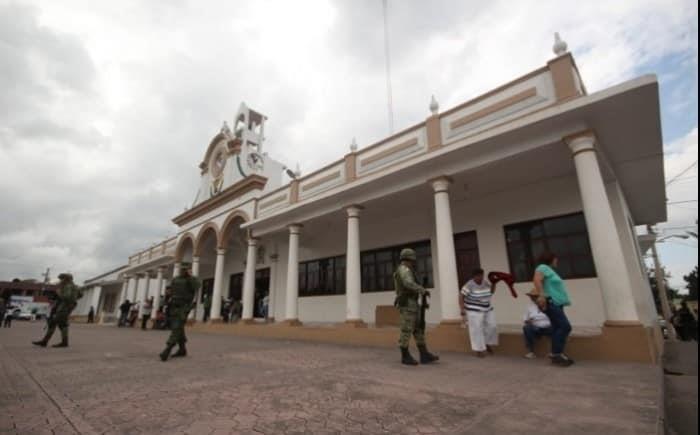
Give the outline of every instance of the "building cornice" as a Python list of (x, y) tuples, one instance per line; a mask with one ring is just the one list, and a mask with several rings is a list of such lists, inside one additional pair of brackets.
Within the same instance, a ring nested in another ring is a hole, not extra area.
[(182, 226), (228, 202), (240, 197), (245, 194), (254, 190), (263, 190), (267, 182), (267, 178), (259, 175), (253, 174), (233, 184), (222, 191), (218, 194), (204, 201), (172, 219), (172, 222), (179, 226)]

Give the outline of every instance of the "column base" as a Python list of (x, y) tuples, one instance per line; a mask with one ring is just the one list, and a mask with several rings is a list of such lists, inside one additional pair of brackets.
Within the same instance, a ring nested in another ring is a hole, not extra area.
[(219, 324), (223, 323), (223, 320), (219, 318), (215, 319), (209, 319), (207, 323), (210, 324)]
[(297, 319), (286, 319), (281, 323), (284, 324), (285, 326), (298, 327), (304, 325)]
[(366, 328), (369, 326), (361, 319), (349, 319), (344, 322), (338, 324), (339, 327), (352, 328)]
[(265, 322), (268, 323), (275, 323), (275, 318), (273, 317), (268, 317)]

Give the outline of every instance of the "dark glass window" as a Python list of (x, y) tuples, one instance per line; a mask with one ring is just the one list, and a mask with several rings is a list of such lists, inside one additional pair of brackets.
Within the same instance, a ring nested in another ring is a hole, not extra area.
[(568, 215), (509, 225), (504, 228), (511, 272), (519, 282), (531, 281), (538, 257), (545, 251), (553, 252), (559, 259), (559, 264), (556, 271), (565, 279), (596, 277), (584, 216), (582, 212)]
[(362, 292), (368, 292), (389, 291), (394, 290), (393, 274), (400, 261), (400, 251), (405, 248), (411, 248), (415, 250), (417, 256), (416, 269), (416, 273), (419, 283), (429, 288), (433, 287), (433, 278), (431, 248), (430, 241), (419, 241), (391, 247), (362, 252), (361, 256), (362, 276)]
[(345, 257), (341, 256), (303, 262), (299, 264), (299, 296), (313, 296), (345, 294)]

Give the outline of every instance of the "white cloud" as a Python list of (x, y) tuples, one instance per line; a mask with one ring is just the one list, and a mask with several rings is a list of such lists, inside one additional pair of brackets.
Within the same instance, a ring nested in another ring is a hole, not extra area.
[[(72, 269), (80, 280), (125, 261), (128, 254), (171, 232), (170, 218), (192, 201), (198, 185), (197, 166), (209, 140), (225, 119), (230, 119), (241, 100), (269, 116), (267, 151), (287, 164), (298, 162), (308, 172), (345, 153), (353, 136), (363, 147), (387, 135), (381, 2), (373, 0), (342, 1), (266, 2), (125, 1), (96, 3), (86, 0), (0, 2), (0, 80), (13, 85), (0, 102), (0, 200), (13, 206), (0, 212), (0, 277), (35, 275), (47, 265)], [(431, 93), (436, 95), (443, 109), (455, 105), (542, 65), (551, 57), (552, 32), (560, 31), (574, 53), (589, 90), (596, 90), (646, 71), (649, 64), (676, 53), (697, 64), (697, 5), (691, 1), (588, 2), (534, 1), (458, 2), (443, 0), (429, 2), (389, 0), (395, 120), (396, 131), (426, 118)]]

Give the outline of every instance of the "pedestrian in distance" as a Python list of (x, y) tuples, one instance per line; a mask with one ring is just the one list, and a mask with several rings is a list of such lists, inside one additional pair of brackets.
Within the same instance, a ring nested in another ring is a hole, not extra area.
[(6, 311), (6, 307), (4, 298), (0, 298), (0, 322), (3, 322), (4, 320), (5, 315)]
[(537, 291), (533, 289), (526, 295), (531, 299), (528, 303), (524, 317), (523, 333), (527, 352), (524, 358), (531, 359), (535, 359), (536, 355), (534, 349), (536, 340), (543, 336), (552, 336), (551, 323), (548, 317), (540, 308), (537, 304), (537, 299), (538, 295)]
[(95, 311), (93, 306), (91, 306), (88, 313), (87, 319), (87, 323), (94, 323)]
[(566, 343), (572, 329), (564, 309), (572, 304), (564, 281), (556, 271), (558, 259), (553, 253), (545, 252), (540, 256), (533, 278), (538, 305), (545, 313), (550, 320), (552, 331), (552, 346), (550, 358), (553, 365), (564, 367), (569, 367), (575, 362), (565, 354)]
[(393, 275), (396, 297), (394, 305), (399, 309), (400, 323), (400, 329), (399, 344), (402, 364), (415, 366), (419, 364), (409, 352), (409, 342), (412, 335), (419, 350), (421, 363), (425, 364), (438, 361), (439, 357), (428, 351), (425, 338), (425, 330), (419, 327), (419, 307), (418, 298), (429, 293), (423, 286), (419, 285), (415, 272), (416, 254), (413, 249), (403, 249), (400, 253), (400, 263)]
[(78, 286), (73, 283), (73, 276), (69, 273), (61, 273), (58, 277), (60, 282), (56, 292), (57, 300), (55, 309), (55, 313), (50, 320), (45, 336), (42, 340), (31, 342), (35, 345), (42, 347), (46, 347), (57, 327), (61, 330), (61, 342), (52, 346), (54, 347), (68, 347), (69, 343), (68, 336), (70, 314), (76, 306), (78, 301), (82, 296), (82, 291)]
[(141, 329), (146, 331), (147, 326), (152, 314), (153, 304), (153, 296), (145, 301), (142, 310)]
[(190, 274), (190, 265), (187, 263), (182, 263), (180, 269), (180, 275), (174, 278), (171, 283), (172, 291), (171, 299), (168, 308), (171, 333), (166, 343), (166, 347), (160, 354), (160, 360), (167, 361), (171, 356), (171, 351), (178, 344), (178, 351), (171, 357), (183, 357), (187, 355), (186, 345), (187, 339), (185, 333), (185, 327), (188, 315), (192, 308), (194, 299), (200, 286), (200, 281), (195, 277)]
[(131, 302), (127, 298), (120, 306), (119, 308), (120, 312), (120, 317), (118, 323), (118, 327), (122, 327), (127, 325), (128, 319), (129, 314), (131, 306)]
[(473, 271), (471, 279), (463, 286), (460, 292), (461, 296), (461, 308), (462, 316), (465, 316), (469, 332), (471, 348), (477, 357), (483, 358), (487, 353), (493, 353), (493, 347), (498, 345), (498, 336), (497, 325), (492, 300), (495, 284), (490, 282), (484, 275), (484, 269), (478, 268)]

